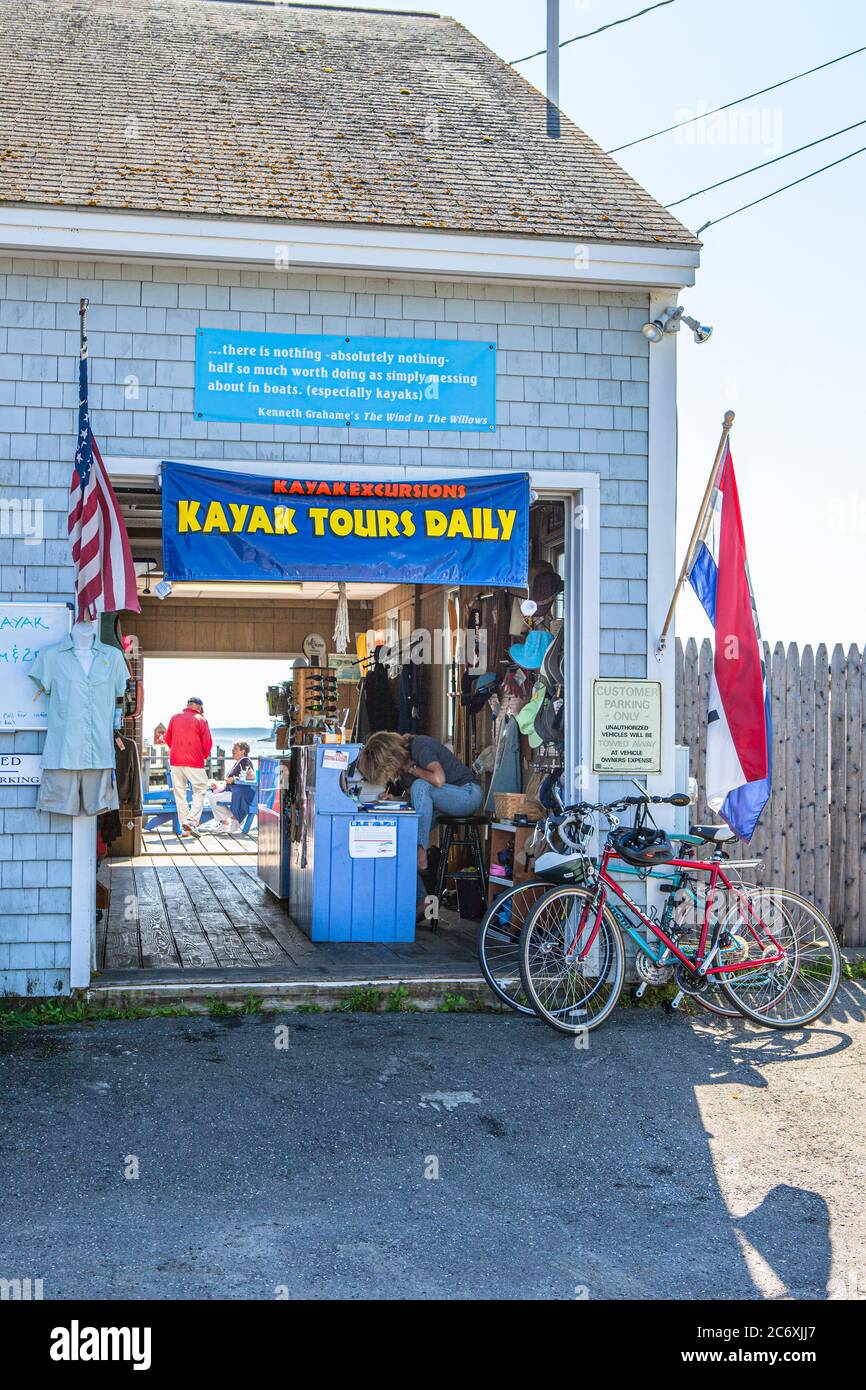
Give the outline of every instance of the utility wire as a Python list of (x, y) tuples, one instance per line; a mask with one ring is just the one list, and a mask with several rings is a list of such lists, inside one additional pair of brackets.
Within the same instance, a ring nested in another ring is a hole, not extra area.
[[(659, 0), (654, 4), (650, 5), (637, 12), (601, 26), (593, 30), (572, 37), (563, 41), (558, 45), (560, 49), (573, 43), (594, 36), (614, 27), (627, 23), (661, 7), (674, 3), (674, 0)], [(511, 65), (516, 65), (545, 54), (548, 50), (544, 48), (517, 60), (512, 60)]]
[(609, 155), (630, 148), (718, 113), (758, 96), (768, 93), (795, 81), (866, 51), (866, 44), (783, 80), (728, 102), (718, 107), (651, 133), (606, 151)]
[(710, 220), (697, 229), (696, 236), (698, 236), (709, 227), (720, 223), (732, 217), (812, 178), (866, 151), (866, 145), (840, 158), (805, 175), (800, 178), (769, 193), (719, 218)]
[(866, 118), (846, 127), (812, 141), (797, 148), (753, 166), (729, 177), (725, 178), (663, 206), (670, 209), (712, 190), (774, 164), (827, 141), (851, 130), (866, 124)]

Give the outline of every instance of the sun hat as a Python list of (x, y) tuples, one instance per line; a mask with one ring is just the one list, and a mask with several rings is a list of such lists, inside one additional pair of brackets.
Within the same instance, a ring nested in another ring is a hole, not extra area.
[(512, 661), (528, 670), (537, 670), (541, 665), (545, 652), (554, 640), (552, 635), (549, 631), (540, 628), (529, 631), (523, 643), (513, 644), (508, 652)]
[(544, 616), (550, 611), (555, 598), (564, 590), (564, 582), (549, 561), (542, 561), (531, 567), (529, 578), (529, 595), (537, 604), (537, 616)]

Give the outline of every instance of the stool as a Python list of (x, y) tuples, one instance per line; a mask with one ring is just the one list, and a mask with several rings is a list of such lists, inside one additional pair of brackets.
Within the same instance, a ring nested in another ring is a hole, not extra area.
[(483, 890), (486, 879), (480, 834), (480, 828), (488, 824), (490, 819), (485, 815), (479, 814), (465, 817), (442, 815), (437, 817), (437, 824), (442, 830), (440, 845), (440, 855), (434, 893), (437, 907), (437, 916), (435, 920), (438, 925), (438, 907), (442, 899), (448, 874), (448, 865), (450, 852), (453, 847), (465, 845), (470, 848)]

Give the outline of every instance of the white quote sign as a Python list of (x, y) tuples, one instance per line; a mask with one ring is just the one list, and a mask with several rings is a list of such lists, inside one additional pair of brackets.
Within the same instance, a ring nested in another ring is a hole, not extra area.
[(38, 754), (0, 754), (0, 786), (37, 786), (41, 784), (42, 776), (42, 758)]
[(662, 691), (660, 682), (640, 679), (598, 679), (593, 682), (593, 771), (602, 774), (656, 774), (662, 772)]

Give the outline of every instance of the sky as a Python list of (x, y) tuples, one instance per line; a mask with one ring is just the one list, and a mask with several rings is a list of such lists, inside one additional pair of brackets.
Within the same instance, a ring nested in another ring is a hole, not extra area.
[(205, 715), (212, 729), (233, 729), (251, 727), (271, 729), (266, 698), (267, 686), (291, 679), (292, 660), (260, 659), (149, 658), (145, 657), (143, 722), (145, 737), (150, 739), (157, 723), (167, 724), (172, 714), (182, 709), (189, 698), (196, 697), (203, 701)]
[[(680, 296), (688, 312), (715, 329), (711, 341), (698, 348), (683, 330), (677, 346), (679, 445), (678, 534), (681, 558), (710, 469), (725, 410), (736, 411), (732, 444), (762, 635), (769, 641), (858, 644), (866, 639), (863, 596), (866, 541), (863, 428), (866, 289), (861, 250), (866, 246), (866, 153), (707, 231), (696, 286)], [(677, 0), (639, 19), (565, 47), (560, 54), (560, 108), (606, 150), (768, 85), (866, 43), (862, 2), (833, 0), (819, 6), (802, 0)], [(713, 118), (622, 152), (616, 158), (664, 204), (865, 118), (866, 52)], [(675, 212), (691, 230), (866, 144), (866, 126), (686, 203)], [(451, 14), (509, 62), (545, 46), (545, 2), (504, 5), (496, 0), (442, 0), (440, 11)], [(561, 0), (560, 27), (562, 40), (641, 9), (649, 0)], [(210, 686), (231, 688), (230, 707), (259, 681), (240, 722), (260, 723), (258, 692), (275, 676), (245, 660)], [(149, 662), (147, 713), (186, 695), (184, 671), (172, 678), (166, 661), (156, 684), (154, 661)], [(708, 634), (705, 617), (688, 588), (680, 601), (676, 626), (682, 636)], [(545, 84), (545, 59), (537, 58), (516, 69), (540, 88)], [(434, 9), (418, 0), (383, 0), (382, 9)], [(240, 716), (220, 707), (214, 724), (230, 724)], [(196, 663), (195, 687), (207, 679), (206, 663)]]
[[(866, 533), (863, 430), (866, 285), (861, 256), (866, 240), (866, 158), (865, 154), (706, 232), (696, 287), (680, 296), (688, 312), (715, 329), (712, 340), (698, 348), (686, 330), (678, 338), (679, 489), (678, 534), (682, 554), (704, 489), (726, 409), (737, 412), (732, 444), (762, 634), (770, 641), (863, 643), (866, 633), (862, 596)], [(820, 6), (801, 0), (678, 0), (641, 18), (561, 50), (560, 105), (605, 150), (768, 85), (866, 43), (862, 0), (829, 0)], [(664, 204), (866, 117), (866, 57), (865, 53), (735, 108), (732, 128), (708, 120), (618, 154), (622, 166)], [(436, 9), (452, 15), (509, 62), (545, 46), (545, 0), (516, 5), (490, 0), (442, 0), (440, 5), (383, 0), (383, 9)], [(691, 230), (866, 144), (866, 126), (682, 205), (676, 213)], [(561, 0), (559, 37), (566, 39), (644, 8), (652, 0)], [(696, 600), (687, 591), (677, 618), (680, 633), (702, 635), (708, 630)], [(546, 60), (537, 58), (516, 70), (543, 89)]]

